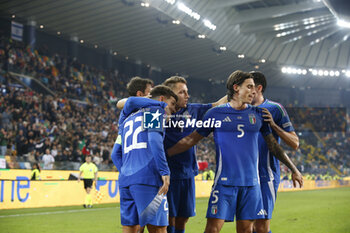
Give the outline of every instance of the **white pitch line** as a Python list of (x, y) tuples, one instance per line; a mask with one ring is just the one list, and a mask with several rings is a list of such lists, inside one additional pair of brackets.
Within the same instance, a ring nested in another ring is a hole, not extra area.
[(0, 218), (4, 218), (19, 217), (29, 216), (42, 215), (59, 214), (72, 213), (79, 212), (92, 211), (96, 211), (110, 209), (116, 209), (120, 207), (105, 207), (107, 208), (103, 208), (87, 209), (72, 210), (62, 211), (58, 211), (46, 212), (32, 213), (22, 214), (8, 215), (4, 215), (0, 216)]

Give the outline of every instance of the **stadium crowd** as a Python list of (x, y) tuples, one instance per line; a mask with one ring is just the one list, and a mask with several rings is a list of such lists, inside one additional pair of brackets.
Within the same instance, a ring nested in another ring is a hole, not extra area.
[(54, 91), (57, 96), (72, 99), (90, 102), (91, 103), (100, 104), (116, 97), (122, 97), (127, 95), (126, 89), (127, 75), (120, 73), (116, 70), (112, 71), (101, 70), (94, 67), (89, 67), (88, 65), (79, 63), (76, 58), (72, 58), (61, 56), (55, 53), (52, 57), (39, 53), (40, 49), (33, 51), (30, 47), (26, 47), (23, 43), (10, 40), (10, 43), (4, 37), (0, 39), (0, 51), (1, 57), (0, 62), (4, 71), (12, 71), (17, 73), (26, 74), (39, 80), (50, 89)]
[(307, 130), (312, 130), (318, 132), (345, 132), (347, 129), (347, 120), (348, 116), (347, 113), (346, 108), (317, 107), (318, 108), (312, 107), (288, 107), (286, 109), (297, 132), (301, 132)]
[[(55, 161), (70, 161), (79, 162), (84, 161), (85, 154), (90, 154), (94, 156), (94, 161), (96, 164), (105, 163), (110, 163), (110, 149), (116, 136), (116, 115), (115, 111), (107, 107), (97, 107), (91, 104), (86, 105), (77, 103), (71, 100), (41, 95), (26, 89), (22, 89), (6, 86), (6, 93), (3, 93), (1, 97), (1, 132), (0, 136), (1, 145), (7, 148), (5, 155), (16, 156), (18, 160), (34, 162), (35, 161), (41, 161), (46, 154), (51, 154)], [(14, 166), (10, 162), (9, 167)]]
[[(350, 174), (350, 166), (349, 155), (350, 151), (349, 142), (350, 135), (348, 126), (349, 122), (349, 115), (345, 108), (318, 107), (300, 108), (289, 107), (287, 110), (295, 128), (299, 135), (300, 139), (300, 149), (297, 151), (289, 151), (294, 156), (290, 156), (296, 159), (296, 163), (306, 171), (311, 174), (325, 174), (330, 171), (331, 174), (335, 174), (337, 170), (344, 174)], [(288, 147), (284, 147), (287, 151)]]
[[(93, 154), (93, 162), (101, 168), (109, 170), (113, 167), (110, 156), (117, 133), (117, 120), (120, 112), (114, 106), (114, 100), (127, 96), (126, 84), (131, 77), (117, 71), (105, 71), (80, 63), (76, 60), (58, 55), (47, 56), (18, 42), (10, 42), (4, 38), (0, 39), (0, 79), (2, 86), (0, 97), (0, 155), (7, 155), (8, 168), (18, 168), (21, 161), (42, 162), (45, 166), (46, 155), (50, 155), (54, 158), (56, 169), (61, 169), (56, 162), (83, 162), (86, 154)], [(332, 165), (344, 174), (350, 174), (350, 164), (349, 155), (350, 147), (346, 121), (350, 119), (345, 109), (327, 108), (286, 108), (300, 137), (300, 149), (292, 151), (285, 147), (293, 161), (302, 172), (313, 173), (324, 173), (330, 171)], [(36, 78), (54, 92), (56, 96), (45, 96), (30, 89), (20, 88), (11, 81), (8, 71), (24, 74)], [(215, 165), (215, 148), (212, 138), (203, 140), (197, 147), (197, 159), (199, 163), (200, 170), (213, 169)], [(198, 101), (202, 99), (198, 96), (190, 99)], [(314, 132), (320, 132), (316, 137)]]
[[(1, 79), (2, 85), (0, 113), (0, 125), (1, 131), (0, 135), (1, 153), (17, 157), (17, 159), (9, 161), (9, 167), (16, 167), (16, 161), (41, 161), (45, 154), (51, 154), (56, 161), (72, 161), (79, 162), (84, 161), (84, 155), (93, 154), (95, 164), (110, 164), (110, 149), (113, 145), (116, 133), (116, 121), (118, 113), (109, 102), (114, 100), (116, 96), (122, 97), (126, 95), (126, 80), (125, 76), (116, 72), (103, 72), (79, 63), (74, 59), (61, 58), (57, 53), (54, 57), (41, 56), (37, 51), (32, 52), (29, 48), (24, 48), (22, 43), (12, 41), (10, 44), (2, 37), (0, 49)], [(45, 96), (32, 90), (24, 88), (19, 88), (19, 85), (12, 85), (7, 70), (31, 76), (39, 80), (55, 93), (55, 96)]]

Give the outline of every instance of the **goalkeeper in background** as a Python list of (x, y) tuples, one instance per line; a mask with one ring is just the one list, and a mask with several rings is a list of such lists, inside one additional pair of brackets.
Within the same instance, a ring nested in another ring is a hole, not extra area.
[(97, 166), (93, 163), (90, 161), (92, 160), (91, 155), (86, 155), (85, 159), (85, 163), (81, 165), (79, 169), (80, 171), (78, 178), (78, 182), (80, 182), (82, 176), (84, 183), (84, 188), (86, 192), (85, 202), (83, 206), (85, 207), (83, 208), (92, 208), (93, 203), (92, 201), (91, 192), (93, 181), (95, 181), (95, 188), (96, 186), (98, 170)]

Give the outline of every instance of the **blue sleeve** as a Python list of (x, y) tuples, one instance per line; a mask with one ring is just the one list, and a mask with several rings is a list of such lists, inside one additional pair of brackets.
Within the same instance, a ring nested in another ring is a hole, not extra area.
[[(215, 129), (212, 127), (201, 127), (196, 129), (197, 133), (198, 133), (204, 137), (206, 137)], [(204, 116), (202, 120), (203, 122), (209, 119), (210, 118), (216, 118), (211, 116), (213, 116), (214, 109), (216, 108), (209, 110)]]
[(168, 105), (164, 102), (163, 102), (147, 98), (143, 97), (129, 97), (126, 102), (121, 112), (118, 124), (121, 125), (128, 116), (132, 113), (142, 108), (154, 106), (158, 106), (162, 108), (164, 108)]
[(118, 137), (115, 143), (111, 154), (111, 158), (114, 164), (117, 168), (119, 172), (121, 171), (122, 163), (122, 148), (121, 139), (121, 135), (118, 135)]
[(279, 110), (278, 113), (280, 116), (279, 115), (279, 119), (276, 123), (277, 125), (281, 127), (284, 131), (289, 132), (295, 131), (293, 126), (288, 115), (287, 111), (285, 109), (282, 105), (280, 105), (282, 110), (282, 114)]
[(166, 158), (163, 143), (163, 139), (162, 132), (154, 131), (148, 131), (148, 140), (150, 148), (151, 151), (154, 156), (155, 162), (160, 175), (163, 176), (170, 175), (170, 172)]
[(207, 111), (212, 108), (212, 104), (188, 104), (188, 108), (192, 110), (193, 109), (196, 114), (196, 118), (199, 119), (203, 119), (204, 116)]

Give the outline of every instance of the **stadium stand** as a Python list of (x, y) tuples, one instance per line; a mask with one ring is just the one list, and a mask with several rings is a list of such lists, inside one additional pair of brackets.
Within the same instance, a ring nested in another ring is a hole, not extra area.
[[(111, 162), (110, 155), (114, 140), (117, 134), (116, 120), (120, 113), (114, 106), (115, 100), (127, 96), (126, 84), (132, 76), (126, 73), (102, 70), (85, 64), (81, 64), (78, 60), (56, 54), (48, 56), (24, 46), (21, 42), (11, 41), (2, 36), (0, 44), (1, 87), (0, 126), (3, 130), (0, 135), (2, 145), (6, 145), (6, 163), (8, 168), (16, 168), (31, 169), (31, 164), (42, 159), (45, 149), (49, 149), (55, 160), (54, 169), (73, 170), (77, 169), (86, 154), (93, 154), (93, 160), (100, 170), (116, 170)], [(301, 171), (315, 178), (322, 174), (328, 174), (336, 177), (350, 174), (350, 164), (349, 155), (350, 147), (349, 140), (350, 136), (348, 127), (349, 115), (346, 108), (315, 108), (300, 106), (292, 106), (286, 102), (288, 112), (300, 138), (300, 148), (296, 151), (290, 151), (286, 146), (285, 149)], [(202, 172), (207, 168), (211, 169), (215, 167), (215, 149), (213, 141), (209, 138), (198, 145), (197, 152), (197, 158)], [(193, 101), (203, 102), (203, 99), (216, 99), (206, 92), (207, 95), (196, 95), (191, 97)], [(38, 86), (43, 86), (49, 90), (45, 94)], [(195, 85), (203, 85), (203, 89), (208, 89), (205, 83), (199, 82)], [(283, 176), (286, 176), (286, 168), (282, 166)]]

